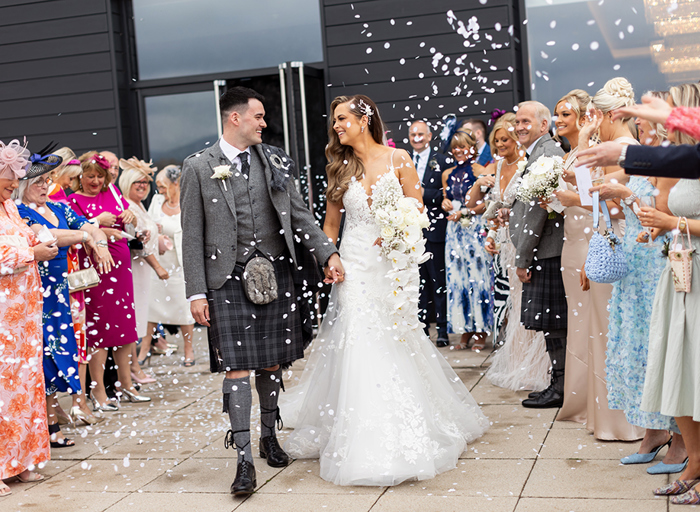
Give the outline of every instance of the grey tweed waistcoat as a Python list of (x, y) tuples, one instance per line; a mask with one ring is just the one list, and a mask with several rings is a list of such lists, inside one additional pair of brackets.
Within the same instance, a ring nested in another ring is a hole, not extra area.
[(236, 171), (232, 177), (237, 223), (237, 241), (236, 262), (245, 263), (256, 249), (271, 258), (279, 256), (285, 250), (285, 240), (281, 233), (282, 228), (269, 194), (266, 183), (264, 166), (256, 151), (252, 151), (250, 157), (250, 173), (247, 177)]

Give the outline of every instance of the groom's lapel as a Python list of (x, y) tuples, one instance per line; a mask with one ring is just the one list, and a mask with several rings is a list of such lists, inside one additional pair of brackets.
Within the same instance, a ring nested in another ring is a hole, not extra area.
[[(214, 168), (220, 165), (226, 165), (231, 166), (232, 164), (223, 153), (218, 142), (218, 140), (210, 149), (208, 153), (207, 163), (209, 168), (210, 177), (214, 172)], [(224, 186), (224, 180), (217, 179), (218, 185), (235, 219), (236, 215), (236, 211), (233, 188), (233, 180), (229, 179), (226, 180), (226, 186)]]

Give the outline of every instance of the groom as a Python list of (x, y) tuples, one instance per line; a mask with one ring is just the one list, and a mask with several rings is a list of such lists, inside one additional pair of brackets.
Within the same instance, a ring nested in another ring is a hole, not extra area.
[[(223, 136), (216, 144), (185, 159), (183, 166), (181, 202), (183, 237), (183, 263), (187, 294), (194, 319), (208, 329), (211, 372), (226, 372), (223, 384), (223, 410), (229, 414), (231, 425), (224, 446), (236, 447), (238, 454), (238, 467), (230, 492), (237, 496), (250, 494), (255, 491), (256, 477), (250, 441), (251, 390), (250, 371), (256, 370), (255, 382), (260, 403), (261, 423), (260, 455), (271, 467), (285, 467), (290, 459), (276, 440), (275, 425), (281, 421), (277, 403), (282, 380), (282, 369), (301, 357), (311, 338), (311, 330), (308, 304), (303, 296), (302, 283), (312, 287), (318, 281), (306, 274), (315, 270), (314, 259), (325, 266), (327, 280), (342, 281), (344, 273), (337, 250), (317, 225), (296, 189), (293, 178), (294, 163), (281, 149), (263, 144), (261, 134), (265, 127), (263, 97), (251, 89), (234, 86), (220, 97)], [(254, 257), (261, 257), (271, 262), (277, 282), (277, 298), (266, 304), (253, 303), (246, 294), (244, 279), (253, 277), (253, 271), (244, 272), (244, 266)]]
[[(563, 400), (567, 326), (567, 301), (561, 273), (561, 255), (564, 238), (564, 218), (556, 212), (551, 216), (536, 202), (528, 204), (517, 199), (513, 205), (510, 221), (511, 238), (516, 250), (515, 264), (517, 276), (523, 284), (522, 295), (521, 322), (526, 329), (544, 332), (547, 350), (552, 365), (550, 386), (540, 393), (531, 393), (529, 398), (523, 401), (522, 406), (530, 408), (553, 408), (562, 406)], [(522, 150), (526, 151), (528, 160), (524, 175), (529, 171), (529, 167), (541, 156), (563, 156), (564, 152), (548, 134), (551, 115), (546, 105), (535, 101), (527, 101), (520, 104), (516, 116), (516, 133)]]

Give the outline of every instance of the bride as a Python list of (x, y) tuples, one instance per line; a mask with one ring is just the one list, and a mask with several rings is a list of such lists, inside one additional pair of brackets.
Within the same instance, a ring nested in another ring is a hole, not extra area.
[[(411, 291), (409, 312), (397, 321), (397, 311), (389, 297), (393, 289), (391, 279), (386, 276), (392, 265), (380, 252), (380, 232), (370, 206), (392, 192), (422, 201), (420, 185), (416, 171), (407, 152), (382, 145), (384, 127), (375, 104), (366, 96), (358, 95), (353, 97), (337, 97), (331, 105), (332, 119), (327, 149), (328, 199), (324, 231), (334, 242), (338, 237), (342, 214), (346, 213), (341, 252), (346, 278), (333, 286), (327, 311), (298, 386), (280, 400), (286, 423), (295, 428), (283, 447), (294, 458), (320, 458), (320, 477), (339, 485), (395, 485), (409, 479), (427, 479), (454, 467), (467, 444), (482, 435), (489, 423), (459, 378), (425, 335), (417, 316), (418, 287)], [(417, 280), (418, 268), (414, 264), (409, 270)]]

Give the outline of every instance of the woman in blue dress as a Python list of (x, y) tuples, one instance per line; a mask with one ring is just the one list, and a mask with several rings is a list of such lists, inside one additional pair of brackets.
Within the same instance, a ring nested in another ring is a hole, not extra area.
[(460, 129), (454, 134), (450, 146), (451, 151), (457, 163), (456, 167), (444, 171), (442, 179), (444, 199), (441, 207), (448, 213), (445, 251), (448, 310), (447, 314), (448, 332), (462, 334), (459, 349), (467, 348), (470, 339), (475, 340), (472, 349), (477, 350), (485, 348), (485, 339), (493, 324), (493, 277), (491, 258), (484, 248), (485, 228), (481, 215), (485, 206), (483, 202), (471, 211), (463, 207), (468, 200), (466, 196), (476, 179), (472, 170), (472, 162), (476, 154), (476, 140), (469, 129)]
[[(74, 401), (84, 406), (86, 402), (79, 378), (77, 345), (73, 328), (67, 279), (67, 254), (69, 246), (78, 243), (83, 244), (91, 249), (96, 264), (106, 272), (112, 263), (107, 246), (106, 237), (102, 231), (77, 214), (69, 206), (47, 200), (50, 178), (45, 174), (21, 181), (15, 195), (23, 202), (18, 207), (19, 214), (37, 233), (45, 226), (57, 240), (59, 251), (56, 257), (39, 265), (43, 295), (43, 313), (42, 317), (44, 350), (43, 365), (47, 400), (49, 431), (51, 435), (51, 447), (56, 448), (75, 445), (73, 441), (62, 436), (55, 411), (58, 406), (56, 392), (67, 392), (74, 396)], [(84, 411), (71, 411), (73, 416), (81, 417)]]

